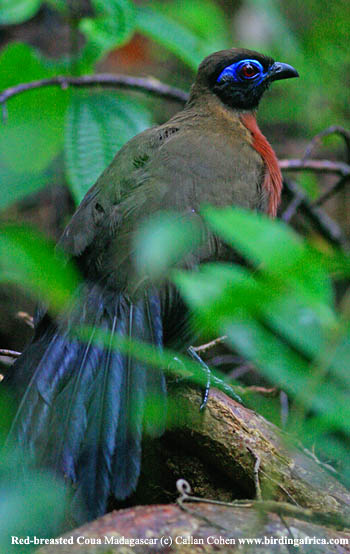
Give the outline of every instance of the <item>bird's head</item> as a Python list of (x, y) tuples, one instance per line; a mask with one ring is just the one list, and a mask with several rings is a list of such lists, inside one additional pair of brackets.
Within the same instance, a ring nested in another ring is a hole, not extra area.
[(271, 58), (254, 51), (243, 49), (231, 49), (217, 52), (205, 58), (199, 67), (193, 90), (205, 88), (219, 97), (221, 101), (233, 109), (250, 110), (257, 108), (262, 95), (273, 81), (295, 77), (299, 76), (297, 71), (290, 65), (275, 61)]

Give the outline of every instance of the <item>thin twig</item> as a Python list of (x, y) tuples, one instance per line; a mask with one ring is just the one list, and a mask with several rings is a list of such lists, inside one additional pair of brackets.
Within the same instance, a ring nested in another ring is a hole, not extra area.
[(345, 243), (345, 239), (340, 228), (337, 223), (330, 218), (327, 214), (317, 207), (313, 207), (306, 195), (296, 184), (296, 183), (288, 179), (289, 180), (284, 180), (284, 192), (292, 198), (296, 197), (300, 197), (299, 208), (300, 211), (329, 242), (339, 247), (343, 247)]
[(293, 504), (300, 507), (300, 506), (293, 496), (280, 482), (273, 478), (272, 478), (270, 474), (265, 472), (264, 470), (260, 468), (260, 472), (270, 481), (276, 485), (290, 500)]
[(16, 317), (21, 320), (29, 326), (29, 327), (34, 328), (34, 317), (27, 313), (28, 312), (19, 311), (18, 313), (17, 311)]
[(346, 146), (347, 152), (347, 162), (350, 163), (350, 132), (342, 127), (337, 125), (333, 125), (322, 131), (315, 136), (313, 138), (310, 142), (306, 149), (303, 157), (303, 161), (307, 160), (311, 155), (315, 147), (321, 140), (323, 138), (332, 134), (339, 134), (344, 140)]
[(198, 347), (193, 346), (191, 347), (195, 352), (200, 353), (198, 352), (203, 353), (219, 344), (222, 344), (227, 338), (228, 337), (226, 335), (218, 337), (217, 338), (209, 342), (202, 345), (196, 346)]
[(236, 380), (248, 373), (255, 370), (256, 369), (254, 365), (250, 362), (246, 362), (242, 363), (237, 367), (231, 371), (228, 375), (229, 378)]
[(19, 352), (7, 349), (0, 349), (0, 356), (5, 356), (13, 358), (19, 358), (21, 355), (21, 353)]
[(261, 501), (262, 499), (262, 495), (259, 476), (259, 472), (261, 461), (260, 457), (250, 448), (248, 446), (247, 448), (252, 455), (255, 459), (254, 470), (253, 469), (255, 487), (256, 495), (256, 500)]
[[(188, 494), (192, 492), (189, 484), (186, 480), (182, 479), (178, 479), (176, 483), (177, 488), (181, 495), (176, 501), (180, 508), (180, 509), (193, 516), (203, 521), (211, 527), (226, 531), (231, 531), (223, 526), (213, 521), (200, 513), (185, 506), (185, 501), (196, 498), (195, 502), (196, 501), (200, 501), (200, 499), (196, 497), (190, 497)], [(211, 501), (204, 499), (204, 503), (225, 504), (218, 501)]]
[[(182, 479), (177, 481), (177, 489), (182, 496), (176, 500), (182, 510), (184, 502), (189, 502), (204, 503), (224, 506), (232, 508), (255, 508), (280, 515), (319, 524), (334, 526), (339, 529), (350, 528), (350, 518), (348, 513), (344, 514), (329, 512), (325, 512), (315, 511), (309, 508), (303, 508), (299, 506), (283, 502), (271, 500), (235, 500), (232, 502), (226, 502), (202, 498), (190, 495), (191, 491), (191, 486), (184, 480)], [(201, 515), (195, 512), (194, 515), (201, 517)]]
[(313, 202), (313, 206), (320, 206), (337, 193), (341, 191), (350, 179), (350, 175), (345, 175), (347, 176), (344, 176), (327, 190), (324, 194), (320, 196), (317, 200)]
[(281, 219), (287, 223), (289, 223), (296, 213), (303, 199), (301, 195), (295, 195), (292, 199), (287, 207), (284, 211), (281, 217)]
[(304, 447), (302, 443), (298, 444), (305, 454), (306, 455), (312, 459), (321, 467), (327, 471), (335, 475), (339, 478), (340, 478), (339, 472), (332, 466), (318, 459), (315, 453), (308, 449)]
[(64, 90), (70, 87), (103, 87), (129, 89), (136, 89), (146, 92), (150, 92), (157, 96), (184, 103), (188, 100), (189, 94), (182, 90), (163, 83), (154, 78), (143, 78), (128, 76), (120, 74), (98, 74), (94, 75), (86, 75), (78, 77), (63, 76), (59, 76), (48, 79), (43, 79), (17, 85), (4, 90), (0, 95), (0, 104), (4, 107), (6, 101), (15, 96), (27, 91), (52, 86), (58, 86)]
[(292, 159), (283, 159), (279, 161), (280, 169), (288, 171), (298, 171), (311, 170), (316, 172), (327, 173), (334, 173), (339, 174), (344, 177), (350, 175), (350, 166), (346, 163), (327, 160), (312, 160)]
[(275, 387), (269, 388), (264, 387), (260, 386), (252, 385), (253, 386), (248, 386), (244, 387), (244, 391), (247, 393), (258, 394), (262, 396), (269, 397), (275, 397), (278, 395), (279, 389)]

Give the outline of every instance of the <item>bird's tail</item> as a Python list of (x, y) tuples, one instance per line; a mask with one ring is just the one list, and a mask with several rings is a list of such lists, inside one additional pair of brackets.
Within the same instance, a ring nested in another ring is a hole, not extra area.
[[(84, 511), (74, 514), (77, 520), (91, 519), (105, 513), (108, 497), (113, 494), (117, 499), (125, 499), (135, 490), (140, 472), (142, 430), (145, 426), (145, 403), (155, 398), (159, 409), (156, 427), (147, 423), (147, 431), (157, 435), (163, 433), (166, 408), (166, 387), (164, 375), (158, 370), (114, 348), (113, 337), (117, 335), (147, 342), (162, 348), (163, 338), (160, 293), (149, 291), (133, 303), (127, 295), (94, 285), (88, 288), (83, 305), (62, 323), (45, 325), (43, 320), (38, 326), (34, 340), (14, 365), (6, 380), (18, 395), (18, 410), (9, 435), (9, 440), (18, 442), (32, 462), (41, 466), (47, 466), (64, 475), (75, 484), (75, 507), (85, 506)], [(83, 341), (71, 334), (76, 325), (88, 327), (88, 338)], [(103, 346), (95, 341), (96, 330), (104, 332), (107, 338)]]

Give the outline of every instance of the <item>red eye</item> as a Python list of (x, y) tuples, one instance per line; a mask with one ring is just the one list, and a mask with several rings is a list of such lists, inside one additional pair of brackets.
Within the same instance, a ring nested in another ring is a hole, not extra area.
[(250, 63), (245, 63), (241, 68), (239, 72), (241, 76), (242, 77), (250, 79), (257, 75), (259, 73), (259, 69), (255, 66)]

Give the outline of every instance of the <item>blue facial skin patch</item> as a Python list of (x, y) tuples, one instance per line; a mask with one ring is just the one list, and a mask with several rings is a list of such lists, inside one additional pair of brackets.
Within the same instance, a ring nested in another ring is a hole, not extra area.
[[(226, 67), (221, 73), (217, 79), (217, 83), (223, 80), (232, 80), (236, 82), (240, 82), (249, 81), (254, 82), (255, 85), (259, 85), (266, 77), (269, 71), (264, 72), (264, 68), (259, 61), (250, 59), (245, 59)], [(247, 64), (251, 65), (259, 71), (256, 74), (250, 77), (248, 76), (244, 76), (239, 74), (242, 67)]]

